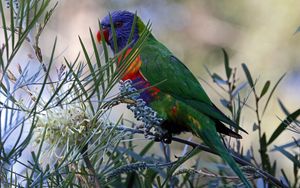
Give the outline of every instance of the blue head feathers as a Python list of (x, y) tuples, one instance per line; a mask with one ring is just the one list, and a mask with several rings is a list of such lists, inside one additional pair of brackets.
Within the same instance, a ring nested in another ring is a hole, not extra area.
[[(135, 14), (132, 13), (128, 11), (115, 11), (103, 18), (101, 22), (101, 26), (106, 35), (105, 39), (111, 48), (114, 52), (115, 53), (122, 49), (127, 45), (130, 35)], [(113, 32), (112, 34), (111, 21), (113, 25), (116, 33), (117, 44), (118, 46), (118, 51), (114, 50)], [(132, 40), (132, 45), (137, 41), (139, 36), (138, 34), (138, 30), (137, 25), (135, 25), (134, 32)], [(110, 18), (111, 15), (111, 20)]]

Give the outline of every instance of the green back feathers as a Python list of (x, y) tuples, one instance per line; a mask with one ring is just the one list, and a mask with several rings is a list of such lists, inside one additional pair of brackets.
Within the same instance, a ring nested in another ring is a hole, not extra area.
[(139, 36), (142, 32), (142, 30), (143, 32), (146, 27), (145, 25), (140, 18), (141, 17), (137, 17), (137, 22), (138, 32)]
[[(240, 127), (215, 107), (200, 84), (196, 78), (185, 65), (168, 50), (163, 44), (156, 40), (154, 36), (150, 35), (146, 41), (140, 54), (142, 62), (141, 71), (145, 77), (152, 85), (156, 85), (163, 92), (169, 94), (178, 99), (190, 104), (200, 112), (205, 114), (213, 118), (221, 121), (243, 131), (248, 133)], [(139, 34), (147, 27), (138, 16), (137, 21), (138, 30)]]
[[(206, 103), (211, 104), (211, 101), (198, 81), (195, 77), (184, 64), (169, 51), (163, 44), (156, 40), (154, 36), (150, 35), (146, 41), (140, 54), (142, 62), (141, 71), (147, 80), (153, 85), (159, 84), (157, 86), (161, 91), (169, 94), (173, 96), (178, 98), (183, 97), (186, 99), (194, 100), (198, 100)], [(139, 21), (138, 25), (141, 29), (145, 25)]]

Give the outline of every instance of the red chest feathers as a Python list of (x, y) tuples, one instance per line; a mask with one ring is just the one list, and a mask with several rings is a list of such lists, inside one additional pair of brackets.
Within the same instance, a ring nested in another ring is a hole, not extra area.
[[(142, 63), (140, 56), (136, 56), (138, 57), (129, 65), (122, 78), (123, 81), (130, 79), (133, 83), (133, 85), (137, 90), (141, 90), (146, 89), (140, 93), (141, 97), (146, 102), (150, 102), (160, 91), (157, 87), (153, 86), (151, 86), (150, 82), (143, 76), (140, 70)], [(128, 49), (125, 54), (125, 57), (130, 53), (131, 49)], [(118, 61), (118, 66), (121, 66), (119, 65), (120, 61), (120, 57)]]

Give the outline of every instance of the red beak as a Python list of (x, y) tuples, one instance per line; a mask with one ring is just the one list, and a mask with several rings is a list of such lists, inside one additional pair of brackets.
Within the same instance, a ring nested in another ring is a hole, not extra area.
[[(104, 29), (103, 31), (103, 35), (106, 42), (108, 42), (109, 34), (108, 29)], [(96, 35), (97, 39), (97, 40), (100, 44), (101, 40), (101, 34), (99, 30), (97, 33), (97, 37)]]

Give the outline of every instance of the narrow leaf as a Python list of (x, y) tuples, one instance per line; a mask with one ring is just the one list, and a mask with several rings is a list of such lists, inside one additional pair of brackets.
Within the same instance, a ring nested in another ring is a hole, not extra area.
[(271, 174), (275, 174), (276, 172), (277, 163), (276, 159), (273, 163), (272, 167), (271, 168)]
[(255, 122), (253, 125), (253, 131), (256, 131), (259, 127)]
[(252, 88), (254, 88), (254, 83), (252, 77), (248, 68), (246, 64), (245, 65), (243, 62), (242, 67), (244, 71), (249, 84), (251, 87)]
[(243, 89), (248, 85), (247, 82), (245, 82), (240, 84), (233, 90), (232, 95), (234, 97), (238, 94), (239, 94), (242, 89)]
[(118, 52), (117, 38), (114, 24), (112, 20), (112, 17), (110, 13), (109, 14), (110, 22), (113, 38), (114, 48), (115, 52)]
[(12, 44), (11, 47), (14, 48), (15, 42), (15, 28), (14, 19), (15, 21), (14, 16), (14, 3), (12, 3), (12, 0), (10, 2), (10, 21), (11, 19), (10, 27), (11, 33), (10, 31), (11, 35), (11, 40)]
[(226, 74), (228, 81), (230, 77), (231, 76), (232, 70), (229, 66), (229, 58), (227, 53), (223, 47), (222, 50), (224, 57), (224, 62)]
[(221, 99), (220, 101), (223, 106), (227, 108), (230, 108), (229, 101), (225, 99)]
[(291, 187), (291, 183), (289, 181), (289, 179), (288, 179), (286, 174), (284, 170), (282, 168), (281, 171), (283, 175), (285, 182), (288, 186), (289, 187)]
[(214, 82), (220, 85), (224, 85), (228, 83), (227, 82), (217, 74), (215, 73), (214, 72), (212, 76), (211, 76)]
[(285, 114), (287, 117), (290, 113), (286, 108), (283, 103), (279, 98), (278, 100), (279, 106), (280, 106), (282, 110)]
[(197, 148), (196, 148), (192, 150), (188, 153), (188, 154), (178, 159), (177, 163), (173, 166), (170, 169), (167, 173), (167, 177), (164, 182), (162, 186), (163, 187), (165, 186), (170, 179), (177, 168), (189, 159), (200, 152), (201, 151)]
[(296, 33), (300, 32), (300, 25), (295, 32), (294, 34), (298, 34)]
[(290, 160), (292, 161), (294, 165), (296, 165), (299, 169), (300, 167), (300, 161), (296, 159), (298, 158), (297, 157), (291, 153), (281, 148), (279, 148), (276, 146), (275, 145), (275, 149), (279, 151)]
[(261, 98), (265, 95), (268, 90), (270, 85), (270, 81), (268, 80), (265, 84), (261, 92), (260, 97)]
[(266, 103), (262, 113), (262, 117), (263, 116), (265, 112), (271, 98), (275, 90), (282, 79), (284, 78), (285, 74), (283, 74), (276, 83), (271, 91)]
[(294, 157), (296, 161), (299, 161), (297, 162), (299, 163), (294, 163), (293, 168), (294, 175), (295, 179), (298, 177), (299, 165), (297, 167), (297, 164), (299, 164), (300, 160), (299, 159), (300, 155), (299, 154), (295, 154)]
[(294, 148), (298, 146), (298, 141), (300, 144), (300, 139), (296, 140), (294, 140), (283, 145), (279, 146), (278, 146), (270, 151), (278, 151), (278, 148), (282, 148), (283, 149), (291, 147)]
[(268, 142), (268, 146), (269, 145), (284, 131), (287, 127), (289, 125), (295, 120), (297, 119), (297, 118), (300, 114), (300, 109), (297, 110), (291, 114), (286, 117), (285, 119), (277, 128), (273, 133), (270, 138)]

